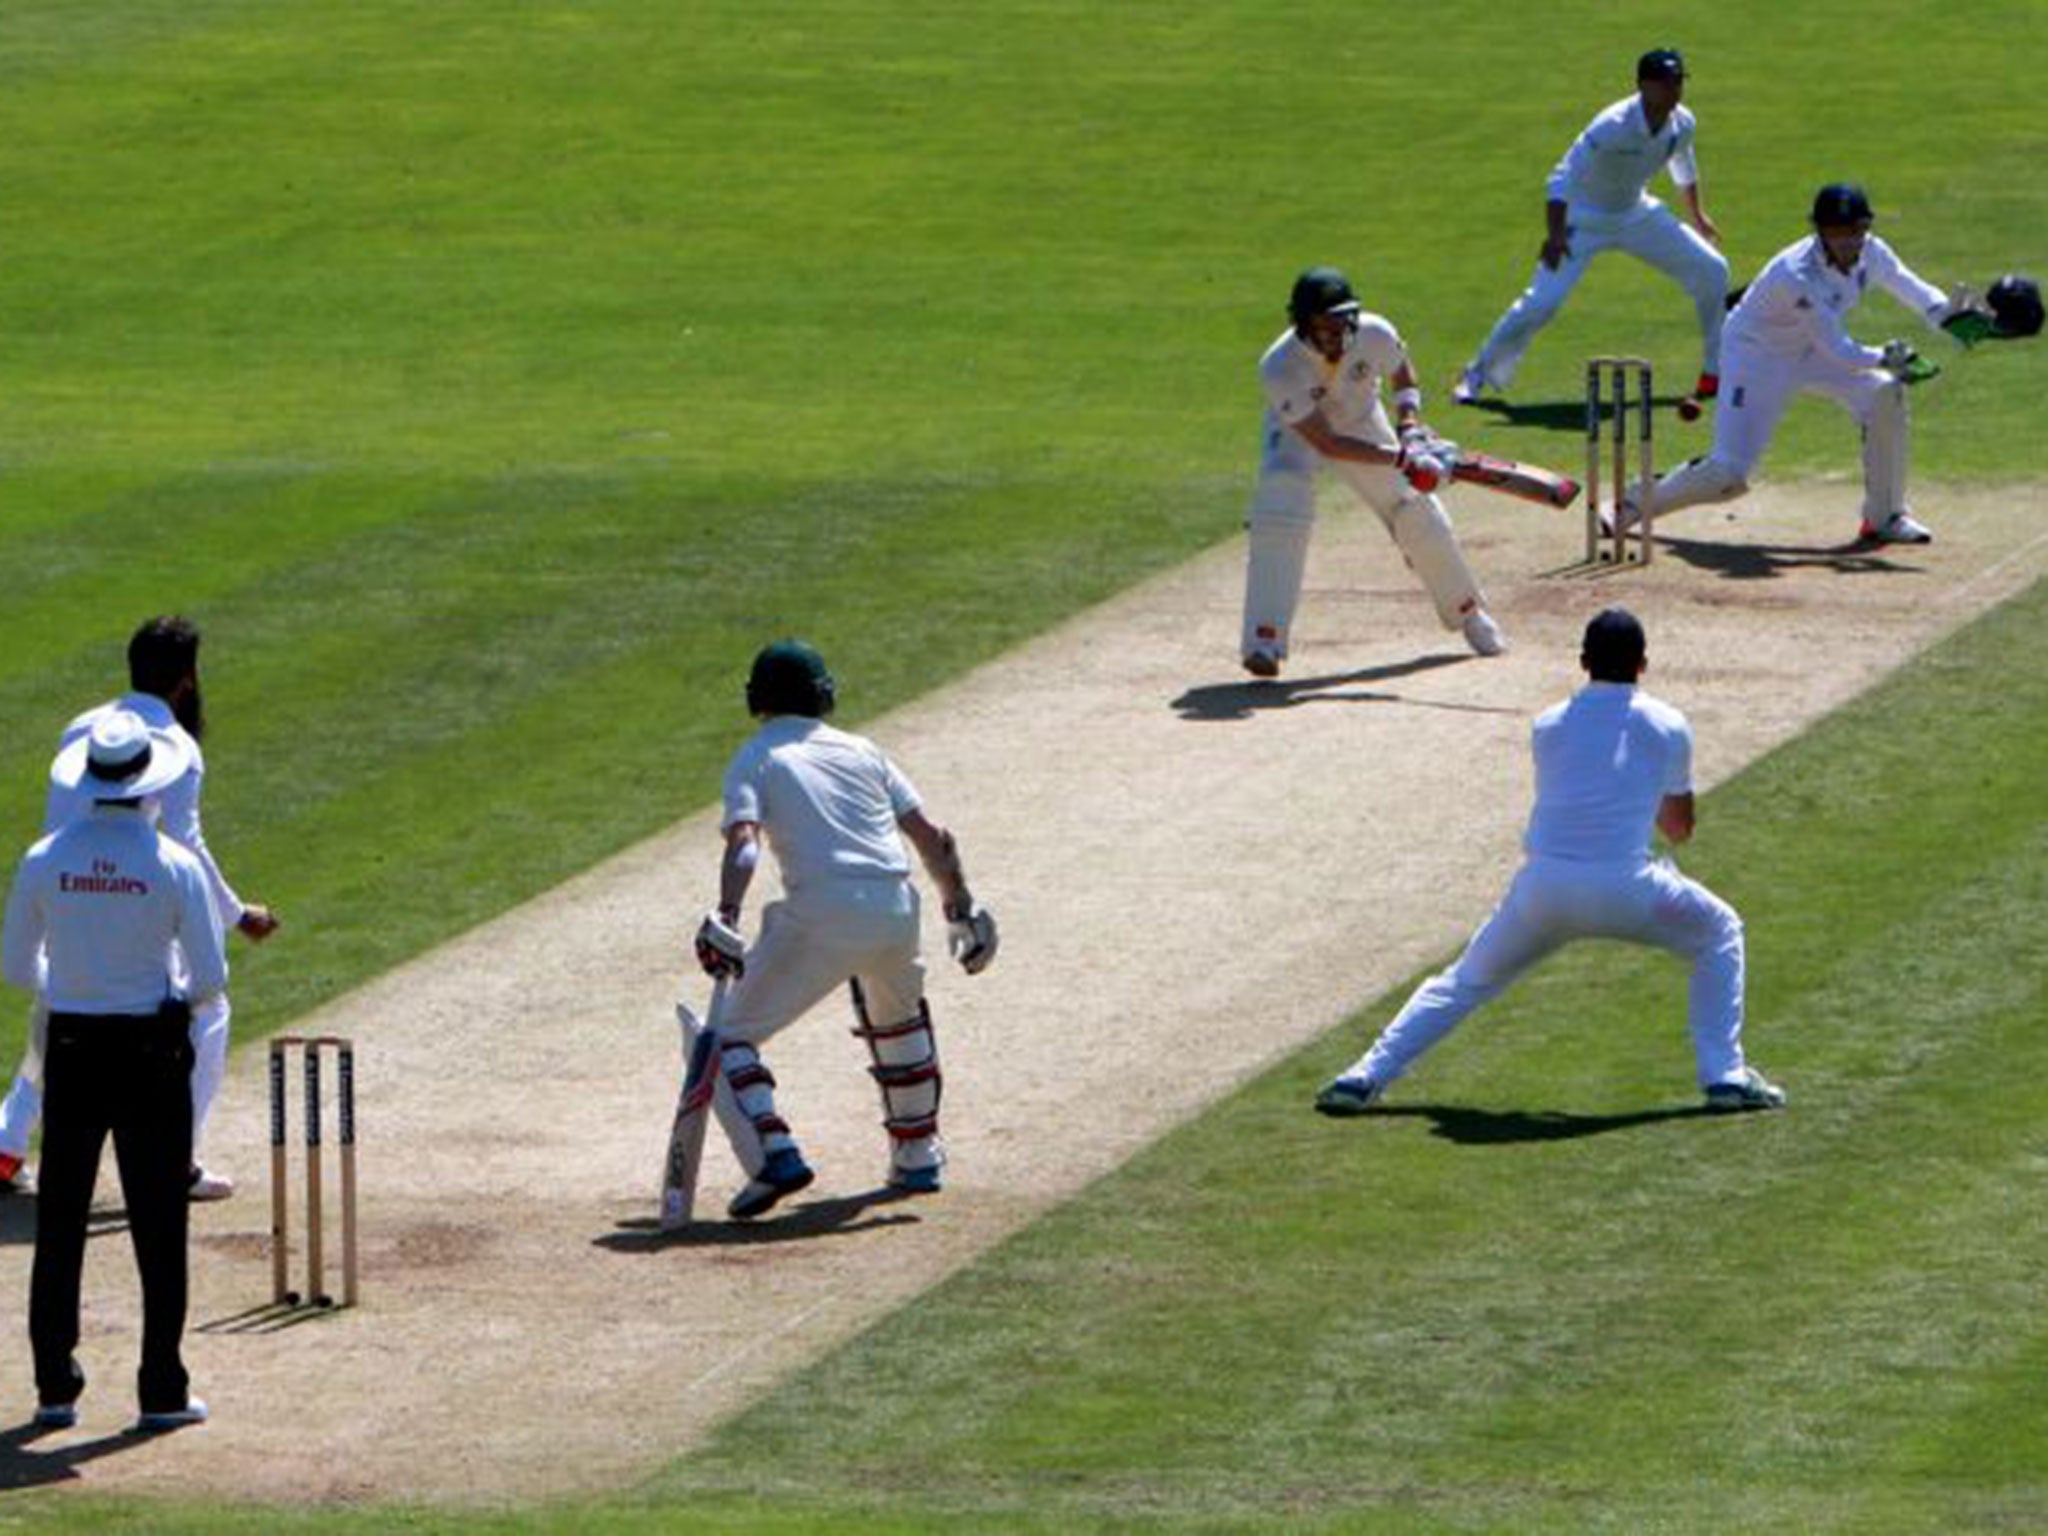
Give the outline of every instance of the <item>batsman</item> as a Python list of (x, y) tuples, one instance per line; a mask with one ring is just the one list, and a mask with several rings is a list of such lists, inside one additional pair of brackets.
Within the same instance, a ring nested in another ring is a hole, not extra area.
[[(928, 818), (914, 786), (874, 742), (824, 723), (835, 704), (836, 686), (818, 650), (797, 640), (771, 643), (756, 656), (745, 690), (748, 711), (762, 723), (728, 766), (723, 785), (723, 853), (718, 904), (697, 929), (696, 956), (706, 973), (730, 981), (716, 1024), (723, 1044), (712, 1105), (749, 1180), (727, 1208), (734, 1219), (756, 1218), (815, 1179), (786, 1121), (775, 1111), (775, 1079), (761, 1057), (761, 1046), (841, 985), (849, 986), (858, 1035), (869, 1048), (890, 1147), (886, 1184), (907, 1194), (928, 1194), (940, 1189), (945, 1153), (939, 1136), (940, 1062), (924, 988), (919, 893), (910, 876), (906, 838), (940, 893), (952, 954), (970, 975), (986, 969), (998, 949), (995, 919), (972, 897), (952, 832)], [(765, 841), (775, 854), (785, 894), (765, 907), (756, 942), (748, 947), (739, 926)]]
[[(1312, 267), (1295, 280), (1288, 304), (1290, 326), (1265, 351), (1257, 368), (1265, 402), (1260, 469), (1249, 515), (1247, 573), (1241, 644), (1242, 665), (1254, 678), (1276, 678), (1289, 652), (1292, 624), (1301, 596), (1315, 511), (1315, 479), (1326, 463), (1357, 499), (1371, 507), (1429, 593), (1443, 627), (1461, 631), (1472, 650), (1483, 657), (1502, 654), (1509, 642), (1486, 605), (1443, 504), (1432, 492), (1455, 473), (1459, 452), (1421, 424), (1422, 395), (1403, 340), (1388, 320), (1363, 310), (1343, 272), (1331, 267)], [(1394, 418), (1391, 422), (1380, 392), (1383, 380), (1393, 388)]]

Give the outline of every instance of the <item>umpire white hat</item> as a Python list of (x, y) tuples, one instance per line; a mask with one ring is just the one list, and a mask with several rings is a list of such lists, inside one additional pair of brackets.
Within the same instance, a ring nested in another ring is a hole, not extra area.
[(57, 786), (89, 796), (94, 801), (134, 800), (160, 794), (186, 772), (191, 757), (182, 739), (167, 732), (153, 729), (132, 711), (116, 709), (98, 717), (88, 733), (62, 747), (51, 765), (51, 779)]

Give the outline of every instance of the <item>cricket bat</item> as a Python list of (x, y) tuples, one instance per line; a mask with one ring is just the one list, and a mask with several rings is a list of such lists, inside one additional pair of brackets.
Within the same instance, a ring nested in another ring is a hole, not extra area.
[(721, 1017), (726, 983), (722, 977), (715, 983), (706, 1023), (700, 1027), (686, 1004), (677, 1003), (686, 1064), (664, 1164), (660, 1224), (663, 1231), (676, 1231), (691, 1222), (706, 1132), (721, 1065), (722, 1041), (716, 1024)]
[(1451, 473), (1454, 480), (1558, 508), (1570, 507), (1582, 488), (1576, 479), (1536, 466), (1477, 453), (1460, 451)]

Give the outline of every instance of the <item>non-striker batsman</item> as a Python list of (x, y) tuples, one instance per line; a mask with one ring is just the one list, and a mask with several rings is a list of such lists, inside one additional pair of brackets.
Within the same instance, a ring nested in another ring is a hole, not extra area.
[[(836, 704), (836, 686), (819, 652), (803, 642), (781, 641), (758, 653), (746, 686), (747, 708), (762, 724), (734, 756), (723, 781), (724, 841), (718, 905), (697, 930), (696, 953), (705, 972), (732, 980), (718, 1023), (723, 1047), (714, 1107), (749, 1181), (728, 1208), (735, 1219), (756, 1218), (815, 1177), (774, 1103), (775, 1079), (760, 1056), (766, 1042), (843, 984), (850, 988), (857, 1033), (869, 1047), (890, 1145), (887, 1184), (908, 1194), (938, 1191), (945, 1157), (939, 1135), (940, 1065), (924, 984), (918, 896), (904, 842), (914, 847), (941, 896), (953, 953), (970, 975), (983, 971), (997, 952), (996, 924), (970, 893), (953, 834), (927, 816), (916, 788), (874, 742), (824, 723)], [(765, 908), (756, 942), (748, 947), (738, 926), (764, 842), (774, 851), (785, 895)]]

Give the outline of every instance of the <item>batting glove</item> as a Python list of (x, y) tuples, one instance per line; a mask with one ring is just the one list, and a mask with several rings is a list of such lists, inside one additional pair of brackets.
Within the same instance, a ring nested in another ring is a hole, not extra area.
[(998, 947), (997, 926), (992, 914), (985, 908), (970, 903), (964, 911), (949, 914), (949, 951), (969, 975), (975, 975), (986, 969), (994, 958)]
[(698, 963), (708, 976), (719, 979), (741, 977), (745, 969), (745, 941), (738, 931), (723, 921), (718, 913), (713, 912), (703, 919), (695, 938), (695, 950)]

